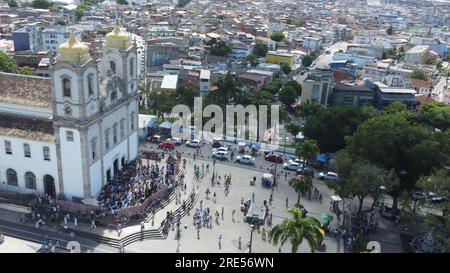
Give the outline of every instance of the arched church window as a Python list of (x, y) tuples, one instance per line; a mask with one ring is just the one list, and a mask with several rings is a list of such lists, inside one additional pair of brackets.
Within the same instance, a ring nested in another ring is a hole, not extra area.
[(26, 188), (31, 189), (36, 189), (36, 179), (35, 175), (31, 172), (26, 172), (25, 174), (25, 178)]
[(113, 126), (113, 143), (116, 144), (118, 140), (118, 125), (116, 122)]
[(122, 140), (125, 136), (125, 121), (123, 118), (120, 122), (120, 132), (121, 138)]
[(131, 131), (134, 131), (135, 126), (134, 122), (135, 124), (134, 119), (135, 121), (135, 113), (133, 113), (135, 112), (131, 113), (130, 118), (130, 125)]
[(7, 175), (7, 184), (13, 186), (18, 186), (17, 172), (15, 170), (11, 169), (7, 169), (6, 173)]
[(110, 129), (106, 129), (108, 130), (105, 130), (105, 135), (104, 133), (105, 141), (105, 148), (107, 151), (110, 147), (110, 140), (109, 136), (110, 132)]
[(93, 74), (89, 74), (87, 77), (88, 90), (88, 94), (89, 96), (94, 94), (93, 81)]
[(91, 139), (91, 148), (92, 158), (94, 161), (97, 157), (97, 138), (95, 137)]
[(71, 83), (69, 78), (63, 78), (62, 82), (63, 90), (63, 96), (66, 97), (71, 97)]
[(116, 63), (114, 61), (110, 61), (110, 68), (111, 70), (115, 75), (116, 71)]
[(132, 58), (129, 60), (130, 72), (130, 76), (133, 76), (134, 74), (134, 58)]

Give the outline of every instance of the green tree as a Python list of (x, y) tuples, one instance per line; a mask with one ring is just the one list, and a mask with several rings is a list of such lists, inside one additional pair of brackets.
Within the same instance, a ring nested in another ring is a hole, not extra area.
[(266, 85), (261, 88), (261, 91), (264, 91), (272, 94), (273, 95), (274, 95), (280, 91), (279, 87), (272, 83)]
[(8, 6), (12, 8), (18, 7), (18, 4), (16, 0), (8, 0)]
[(296, 101), (297, 95), (297, 93), (295, 89), (291, 86), (284, 86), (281, 90), (279, 96), (279, 100), (284, 104), (288, 106), (289, 106)]
[(290, 123), (285, 126), (287, 131), (293, 135), (293, 138), (295, 138), (300, 131), (301, 133), (301, 129), (300, 125), (299, 125), (295, 123), (292, 122)]
[(184, 85), (177, 88), (175, 96), (176, 96), (176, 100), (177, 104), (182, 104), (187, 105), (192, 111), (194, 104), (194, 98), (199, 96), (199, 89), (191, 86), (184, 86)]
[(75, 15), (79, 21), (81, 19), (85, 12), (89, 11), (91, 8), (91, 6), (87, 4), (83, 4), (78, 6), (77, 7), (75, 11)]
[(254, 50), (255, 51), (253, 51), (256, 56), (261, 57), (265, 57), (267, 52), (268, 52), (268, 48), (267, 45), (263, 44), (257, 44), (256, 46), (255, 44)]
[(281, 71), (286, 75), (290, 74), (291, 70), (290, 66), (286, 63), (282, 63), (281, 66)]
[(450, 211), (450, 206), (449, 202), (450, 198), (450, 174), (448, 170), (441, 169), (437, 171), (429, 176), (425, 176), (420, 178), (417, 183), (417, 187), (421, 188), (424, 192), (432, 192), (444, 197), (448, 200), (446, 201), (434, 204), (436, 207), (442, 210), (443, 217), (449, 215)]
[(177, 7), (181, 8), (186, 6), (190, 1), (191, 0), (179, 0), (178, 3)]
[(222, 78), (217, 81), (216, 85), (218, 89), (214, 91), (209, 93), (208, 97), (210, 102), (216, 104), (220, 105), (224, 109), (227, 104), (233, 102), (237, 104), (241, 103), (245, 97), (242, 88), (242, 84), (236, 75), (232, 74), (229, 71), (226, 76)]
[(289, 240), (292, 246), (292, 253), (296, 253), (303, 240), (307, 241), (310, 247), (311, 252), (315, 252), (321, 243), (323, 239), (322, 233), (320, 232), (321, 226), (319, 220), (313, 217), (303, 217), (302, 212), (299, 208), (291, 208), (287, 211), (293, 217), (283, 220), (283, 222), (273, 227), (269, 234), (269, 237), (272, 241), (274, 245), (279, 245), (277, 244), (283, 245)]
[(320, 108), (312, 115), (307, 118), (304, 128), (304, 136), (316, 140), (321, 151), (328, 152), (335, 152), (341, 149), (345, 148), (345, 137), (354, 133), (360, 124), (376, 114), (375, 109), (368, 107), (340, 106), (333, 106), (335, 107), (324, 108)]
[(53, 12), (59, 11), (60, 9), (61, 8), (55, 5), (53, 5), (49, 7), (49, 10)]
[(285, 37), (283, 33), (279, 31), (275, 31), (271, 36), (271, 38), (273, 41), (280, 42), (285, 39)]
[(305, 55), (302, 60), (302, 65), (305, 67), (310, 67), (313, 62), (315, 58), (313, 55), (307, 54), (309, 55)]
[(206, 46), (211, 46), (217, 43), (217, 39), (216, 38), (212, 38), (204, 44), (208, 45)]
[(230, 46), (224, 41), (219, 41), (209, 48), (210, 51), (212, 55), (220, 56), (224, 56), (228, 55), (231, 51), (232, 50)]
[(116, 0), (117, 4), (126, 5), (130, 4), (127, 2), (129, 1), (124, 0)]
[(17, 68), (17, 66), (14, 60), (11, 58), (5, 53), (1, 51), (0, 52), (0, 71), (5, 72), (11, 73), (15, 73)]
[(411, 74), (410, 73), (410, 78), (413, 79), (419, 79), (428, 81), (428, 76), (423, 70), (416, 68), (416, 70), (415, 68)]
[(302, 88), (301, 83), (300, 85), (297, 81), (293, 80), (289, 80), (291, 81), (287, 81), (284, 86), (291, 86), (296, 90), (297, 94), (297, 96), (301, 96)]
[(424, 124), (428, 124), (434, 128), (439, 129), (443, 131), (450, 129), (450, 105), (445, 104), (441, 103), (424, 103), (419, 106), (418, 111), (418, 120)]
[(387, 111), (366, 121), (359, 126), (355, 133), (346, 139), (346, 148), (350, 153), (353, 158), (358, 158), (379, 166), (387, 170), (394, 170), (400, 182), (398, 186), (391, 189), (389, 192), (393, 199), (393, 208), (397, 209), (398, 203), (398, 199), (403, 192), (412, 190), (419, 177), (430, 174), (433, 169), (442, 167), (447, 163), (448, 153), (445, 149), (449, 147), (448, 140), (443, 139), (441, 136), (445, 132), (438, 132), (426, 125), (416, 123), (412, 112), (406, 111), (394, 112), (387, 110)]
[(306, 166), (306, 163), (307, 159), (310, 163), (311, 162), (315, 160), (317, 155), (320, 151), (315, 140), (311, 139), (305, 139), (304, 141), (296, 145), (296, 153), (299, 158), (303, 158), (303, 166)]
[(391, 24), (388, 29), (387, 28), (386, 33), (389, 35), (393, 35), (394, 31), (393, 32), (393, 27)]
[(300, 197), (301, 195), (305, 195), (308, 191), (310, 191), (313, 185), (313, 181), (311, 176), (303, 176), (300, 178), (291, 178), (288, 182), (289, 185), (294, 188), (298, 195), (297, 203), (297, 207), (300, 207)]
[(30, 71), (30, 67), (26, 66), (25, 66), (21, 68), (19, 72), (20, 74), (27, 75), (34, 75), (34, 73)]
[(47, 0), (33, 0), (32, 5), (34, 8), (43, 9), (48, 9), (51, 5), (51, 3)]
[(322, 105), (316, 102), (310, 102), (308, 99), (306, 102), (302, 102), (299, 108), (298, 107), (298, 112), (297, 112), (299, 116), (307, 119), (312, 116), (314, 115), (322, 109), (323, 107)]
[(253, 55), (249, 55), (246, 59), (248, 61), (249, 61), (252, 67), (256, 67), (259, 63), (257, 59), (256, 60), (256, 56), (252, 54)]

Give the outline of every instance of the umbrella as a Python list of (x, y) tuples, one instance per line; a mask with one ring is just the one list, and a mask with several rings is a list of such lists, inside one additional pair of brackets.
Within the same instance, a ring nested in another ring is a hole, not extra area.
[(326, 221), (330, 221), (330, 223), (333, 219), (333, 216), (329, 214), (325, 213), (324, 213), (322, 214), (321, 215), (321, 219), (325, 220)]
[(323, 229), (319, 229), (319, 230), (323, 237), (324, 235), (325, 237), (325, 231)]

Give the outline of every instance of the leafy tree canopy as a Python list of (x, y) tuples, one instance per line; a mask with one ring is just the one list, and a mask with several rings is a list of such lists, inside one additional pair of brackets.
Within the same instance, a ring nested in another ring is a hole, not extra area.
[(15, 73), (16, 72), (16, 68), (17, 66), (14, 60), (5, 53), (4, 52), (0, 51), (0, 71), (11, 73)]
[(279, 31), (275, 31), (271, 36), (271, 38), (273, 41), (280, 42), (284, 39), (285, 39), (285, 37), (283, 33)]

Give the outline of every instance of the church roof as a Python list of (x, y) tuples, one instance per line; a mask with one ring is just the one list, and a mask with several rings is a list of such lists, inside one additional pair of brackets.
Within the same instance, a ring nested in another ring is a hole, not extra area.
[(53, 121), (49, 119), (43, 119), (24, 116), (14, 115), (12, 114), (0, 113), (0, 134), (1, 136), (22, 138), (27, 139), (46, 142), (54, 142), (55, 139), (53, 125)]
[(121, 48), (127, 48), (131, 45), (131, 41), (129, 33), (125, 31), (121, 28), (119, 24), (117, 24), (112, 32), (106, 34), (105, 38), (106, 42), (106, 46), (110, 47)]
[(0, 81), (1, 85), (0, 92), (0, 102), (10, 103), (24, 105), (46, 108), (51, 108), (52, 104), (52, 94), (51, 79), (49, 78), (40, 77), (16, 74), (6, 73), (0, 72)]
[(64, 43), (59, 46), (59, 55), (57, 58), (58, 61), (77, 62), (83, 62), (88, 60), (92, 58), (91, 57), (89, 53), (89, 47), (76, 39), (76, 37), (71, 34), (68, 40)]

